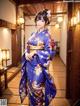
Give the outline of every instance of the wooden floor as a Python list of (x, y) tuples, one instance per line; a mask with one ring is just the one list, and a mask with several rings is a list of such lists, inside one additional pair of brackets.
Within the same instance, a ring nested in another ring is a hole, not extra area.
[[(49, 71), (54, 78), (54, 81), (56, 85), (57, 90), (57, 94), (55, 98), (56, 99), (53, 99), (50, 105), (51, 106), (70, 106), (68, 101), (65, 97), (66, 91), (66, 68), (65, 66), (59, 57), (60, 56), (56, 56), (53, 60), (50, 65)], [(7, 98), (8, 100), (8, 106), (21, 106), (20, 101), (18, 90), (20, 78), (21, 74), (20, 73), (20, 71), (15, 77), (8, 85), (8, 89), (6, 89), (2, 98)], [(28, 106), (29, 103), (28, 98), (27, 96), (26, 99), (24, 101), (23, 106)]]

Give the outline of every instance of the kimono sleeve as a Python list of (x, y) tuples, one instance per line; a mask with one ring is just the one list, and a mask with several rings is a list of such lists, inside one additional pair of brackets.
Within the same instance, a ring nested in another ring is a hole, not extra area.
[(34, 37), (34, 33), (33, 32), (26, 43), (26, 48), (24, 53), (27, 57), (28, 52), (29, 54), (30, 48), (29, 44), (30, 44), (33, 37)]
[(48, 66), (50, 62), (53, 58), (55, 55), (56, 51), (54, 50), (52, 50), (51, 41), (50, 36), (45, 36), (44, 43), (44, 50), (40, 50), (42, 51), (38, 50), (37, 52), (37, 56), (38, 54), (40, 64), (44, 66), (44, 67), (48, 67)]

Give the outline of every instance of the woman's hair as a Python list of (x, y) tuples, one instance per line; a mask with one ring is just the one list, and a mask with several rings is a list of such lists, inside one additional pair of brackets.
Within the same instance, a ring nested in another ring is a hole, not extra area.
[(49, 14), (48, 11), (50, 10), (46, 9), (42, 11), (41, 11), (36, 15), (35, 19), (35, 23), (39, 20), (45, 21), (46, 26), (47, 25), (50, 24), (49, 18), (48, 15)]

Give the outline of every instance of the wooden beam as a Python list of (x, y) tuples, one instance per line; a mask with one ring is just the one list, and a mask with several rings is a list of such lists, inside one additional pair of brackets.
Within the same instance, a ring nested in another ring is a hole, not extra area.
[(33, 10), (34, 8), (35, 13), (37, 13), (37, 11), (34, 5), (32, 3)]
[(28, 14), (29, 12), (29, 15), (33, 15), (29, 9), (27, 5), (26, 4), (26, 8), (24, 5), (23, 9), (25, 13), (25, 10)]
[[(23, 12), (24, 16), (28, 17), (30, 19), (32, 18), (30, 17), (31, 15), (28, 15), (28, 14)], [(32, 16), (33, 16), (33, 15)]]
[(7, 21), (0, 19), (0, 27), (5, 27), (11, 29), (16, 29), (16, 24), (13, 24)]
[(67, 14), (67, 12), (54, 12), (56, 13), (52, 13), (51, 15), (55, 15), (62, 14)]
[(50, 2), (60, 2), (64, 0), (53, 0), (55, 1), (51, 0), (12, 0), (15, 1), (17, 5), (28, 4), (34, 4), (37, 3), (35, 4), (39, 3)]
[[(28, 27), (35, 26), (35, 23), (34, 25), (30, 25), (26, 24), (28, 25), (25, 24), (25, 28), (27, 25)], [(51, 25), (48, 26), (55, 26), (55, 24)]]
[[(30, 17), (32, 15), (29, 9), (28, 9), (27, 5), (23, 6), (25, 5), (22, 5), (18, 7), (21, 8), (23, 11), (24, 17), (26, 13), (26, 16), (30, 19), (32, 18)], [(28, 12), (25, 12), (26, 11)], [(29, 14), (28, 15), (28, 13), (29, 13)], [(30, 14), (31, 14), (31, 15), (30, 15)]]
[[(67, 14), (67, 12), (54, 12), (56, 13), (52, 13), (51, 15), (52, 15), (64, 14), (62, 15)], [(29, 16), (26, 14), (25, 12), (25, 16)], [(35, 16), (35, 14), (31, 15), (34, 16)]]

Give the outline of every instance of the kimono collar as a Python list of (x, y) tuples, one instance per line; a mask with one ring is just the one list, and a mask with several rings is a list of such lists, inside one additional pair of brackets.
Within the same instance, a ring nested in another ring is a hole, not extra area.
[(42, 31), (43, 32), (48, 32), (48, 29), (47, 28)]
[(44, 32), (48, 32), (48, 29), (47, 28), (39, 32), (37, 30), (37, 34), (44, 33)]

